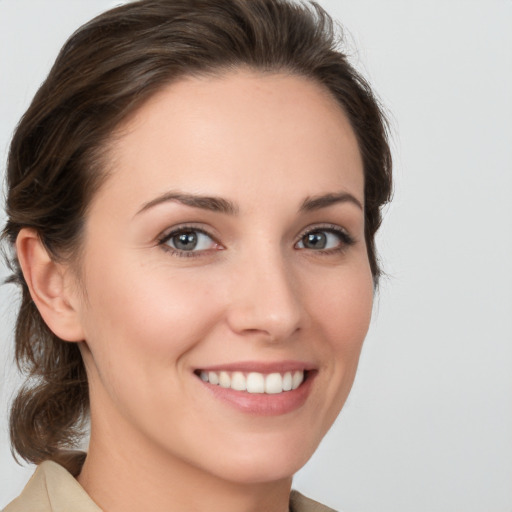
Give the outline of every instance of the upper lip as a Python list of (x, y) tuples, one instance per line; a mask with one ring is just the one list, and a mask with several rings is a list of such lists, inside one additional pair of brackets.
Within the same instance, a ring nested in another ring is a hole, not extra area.
[(195, 371), (211, 371), (215, 372), (224, 371), (232, 372), (236, 371), (247, 372), (255, 372), (264, 374), (279, 373), (304, 370), (302, 371), (314, 370), (316, 367), (312, 363), (288, 360), (287, 361), (271, 362), (245, 361), (214, 365), (202, 367), (198, 367)]

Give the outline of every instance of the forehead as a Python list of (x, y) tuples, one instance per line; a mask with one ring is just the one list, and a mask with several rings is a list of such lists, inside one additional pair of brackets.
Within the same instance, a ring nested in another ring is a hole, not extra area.
[(363, 203), (364, 187), (363, 168), (356, 137), (344, 112), (327, 89), (308, 78), (282, 73), (274, 74), (240, 70), (219, 76), (190, 77), (169, 85), (149, 99), (119, 130), (110, 152), (112, 174), (98, 196), (106, 193), (137, 205), (168, 188), (236, 198), (243, 196), (242, 191), (250, 189), (266, 196), (319, 194), (342, 189), (355, 195)]

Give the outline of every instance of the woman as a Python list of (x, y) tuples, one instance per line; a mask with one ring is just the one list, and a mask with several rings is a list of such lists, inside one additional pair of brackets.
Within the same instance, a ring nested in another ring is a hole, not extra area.
[[(391, 196), (391, 161), (382, 114), (369, 88), (337, 49), (331, 20), (321, 8), (279, 0), (142, 0), (111, 10), (83, 26), (69, 39), (14, 135), (8, 161), (7, 222), (3, 236), (13, 249), (13, 280), (21, 286), (23, 296), (16, 329), (16, 359), (29, 373), (29, 380), (12, 405), (11, 442), (21, 458), (41, 465), (21, 496), (4, 510), (61, 510), (73, 504), (74, 510), (225, 510), (312, 511), (329, 509), (290, 491), (293, 474), (308, 460), (342, 408), (351, 387), (371, 313), (373, 292), (380, 274), (373, 239), (381, 221), (380, 208)], [(90, 440), (87, 455), (71, 451), (90, 419)]]

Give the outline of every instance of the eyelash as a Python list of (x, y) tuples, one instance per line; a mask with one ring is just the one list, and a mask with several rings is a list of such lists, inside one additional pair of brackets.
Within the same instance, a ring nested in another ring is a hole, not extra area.
[(350, 247), (354, 245), (356, 241), (346, 230), (336, 225), (328, 224), (330, 225), (319, 225), (306, 229), (299, 237), (295, 245), (302, 241), (306, 236), (315, 233), (328, 233), (336, 235), (339, 239), (339, 245), (330, 249), (323, 249), (315, 250), (311, 249), (311, 251), (317, 255), (326, 256), (343, 253)]
[[(337, 254), (345, 252), (347, 248), (355, 244), (355, 240), (347, 231), (340, 227), (335, 225), (320, 225), (307, 229), (301, 233), (294, 245), (294, 247), (299, 243), (307, 236), (314, 233), (328, 233), (336, 235), (340, 241), (340, 245), (329, 249), (309, 250), (319, 255), (328, 255)], [(165, 251), (174, 256), (181, 257), (196, 257), (205, 256), (203, 255), (210, 250), (188, 251), (176, 249), (168, 245), (167, 242), (177, 235), (188, 232), (200, 233), (210, 238), (216, 245), (223, 247), (211, 234), (204, 230), (195, 226), (183, 225), (162, 236), (158, 240), (158, 245)], [(305, 247), (303, 249), (308, 250)]]
[(178, 227), (167, 233), (158, 239), (158, 245), (165, 251), (174, 256), (181, 257), (200, 257), (208, 250), (198, 251), (188, 251), (176, 249), (168, 245), (167, 242), (177, 235), (188, 232), (200, 233), (210, 238), (217, 245), (222, 246), (211, 234), (204, 230), (195, 226), (184, 225)]

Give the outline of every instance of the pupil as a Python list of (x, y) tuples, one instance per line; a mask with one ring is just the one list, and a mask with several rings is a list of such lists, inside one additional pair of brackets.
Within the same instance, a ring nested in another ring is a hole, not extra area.
[(325, 248), (327, 240), (325, 233), (311, 233), (306, 235), (303, 241), (304, 245), (309, 248), (317, 249), (321, 249)]
[(173, 242), (175, 247), (180, 250), (191, 250), (196, 246), (197, 242), (197, 235), (193, 232), (185, 232), (180, 234), (173, 237)]

